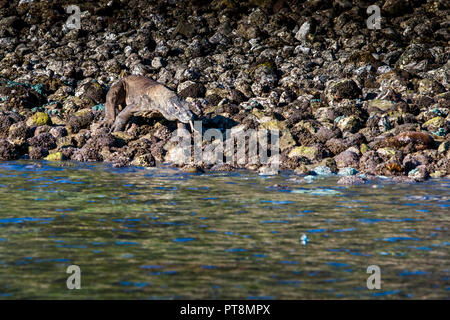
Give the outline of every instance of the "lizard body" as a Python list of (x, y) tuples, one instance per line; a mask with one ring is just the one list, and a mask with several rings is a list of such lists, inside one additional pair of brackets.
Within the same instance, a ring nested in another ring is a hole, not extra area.
[(139, 115), (151, 117), (157, 114), (162, 114), (167, 120), (174, 121), (178, 121), (185, 124), (188, 123), (192, 126), (193, 115), (187, 103), (173, 91), (161, 84), (149, 78), (143, 76), (131, 75), (118, 81), (111, 87), (106, 96), (104, 124), (111, 128), (111, 132), (124, 130), (126, 124), (133, 115)]

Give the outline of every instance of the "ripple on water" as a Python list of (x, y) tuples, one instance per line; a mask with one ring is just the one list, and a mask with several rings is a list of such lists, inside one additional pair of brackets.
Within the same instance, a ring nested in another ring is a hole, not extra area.
[[(419, 241), (422, 239), (411, 237), (387, 237), (382, 239), (382, 240), (388, 242), (408, 241)], [(377, 240), (379, 239), (374, 239)]]
[(224, 250), (227, 252), (235, 253), (242, 252), (248, 251), (246, 249), (242, 248), (229, 248)]
[(195, 238), (176, 238), (172, 240), (175, 242), (190, 242), (195, 240)]
[(348, 267), (349, 265), (345, 263), (335, 262), (327, 262), (326, 264), (331, 266), (340, 268), (341, 267)]
[(303, 188), (301, 189), (294, 189), (290, 191), (290, 193), (301, 194), (311, 195), (316, 196), (320, 196), (337, 195), (342, 193), (338, 191), (333, 189), (322, 188), (308, 189)]
[(26, 217), (22, 218), (12, 218), (0, 219), (0, 223), (6, 223), (4, 224), (11, 223), (15, 223), (34, 222), (49, 222), (53, 221), (54, 218), (39, 218), (29, 217)]
[(164, 267), (160, 265), (159, 265), (144, 265), (140, 267), (143, 269), (160, 269)]
[(405, 270), (397, 275), (402, 276), (406, 276), (423, 275), (428, 275), (431, 273), (429, 272), (418, 270), (411, 271), (407, 270)]

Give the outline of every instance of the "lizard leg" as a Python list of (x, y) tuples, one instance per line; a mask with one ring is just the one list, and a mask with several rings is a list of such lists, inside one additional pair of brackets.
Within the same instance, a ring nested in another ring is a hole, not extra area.
[(112, 86), (108, 92), (106, 97), (105, 110), (105, 116), (104, 120), (102, 124), (107, 127), (111, 127), (114, 122), (119, 109), (119, 105), (123, 105), (125, 102), (126, 91), (125, 90), (125, 86), (122, 80), (120, 80)]
[(130, 119), (134, 112), (138, 111), (139, 105), (137, 104), (131, 104), (127, 106), (117, 115), (117, 116), (111, 128), (111, 132), (122, 131), (125, 127), (125, 126)]

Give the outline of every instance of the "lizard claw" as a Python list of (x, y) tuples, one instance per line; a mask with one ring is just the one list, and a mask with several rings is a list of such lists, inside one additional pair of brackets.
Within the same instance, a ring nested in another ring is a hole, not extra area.
[(192, 120), (190, 120), (189, 123), (190, 127), (192, 131), (192, 132), (196, 132), (197, 131), (194, 127)]

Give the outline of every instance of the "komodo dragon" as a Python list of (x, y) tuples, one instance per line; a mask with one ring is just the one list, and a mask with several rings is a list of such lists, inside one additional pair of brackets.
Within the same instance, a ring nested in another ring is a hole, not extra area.
[(106, 97), (104, 126), (110, 127), (112, 132), (122, 131), (127, 123), (133, 115), (138, 115), (151, 117), (157, 114), (162, 114), (167, 120), (172, 121), (177, 120), (184, 124), (189, 123), (193, 131), (193, 113), (190, 111), (188, 103), (167, 87), (147, 77), (134, 75), (130, 75), (116, 82), (109, 90)]

